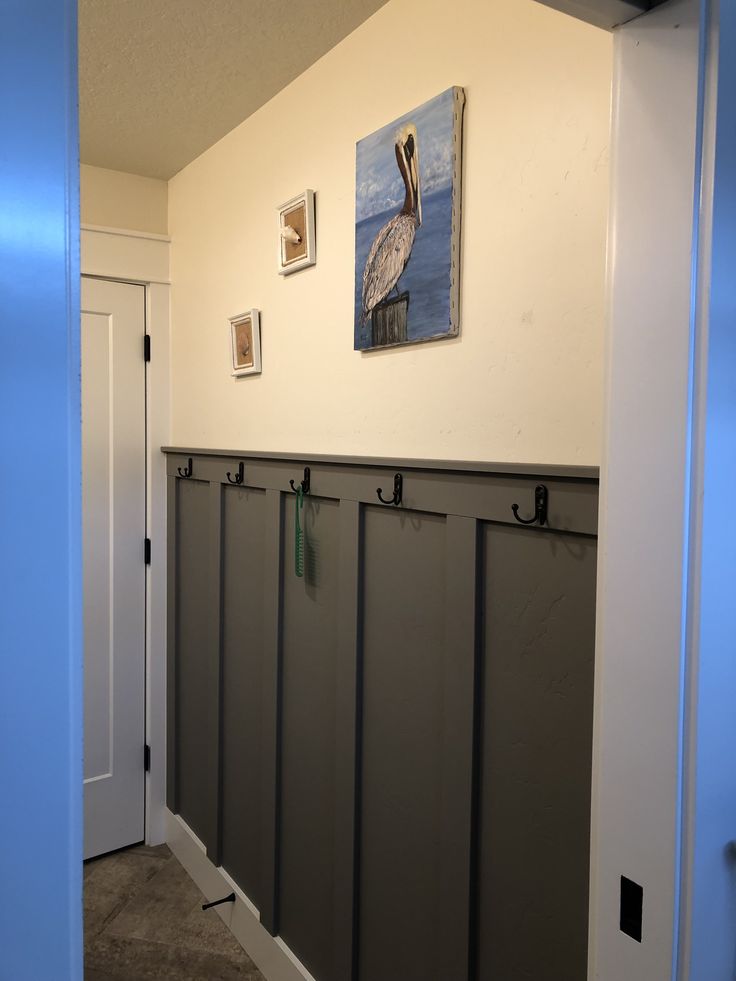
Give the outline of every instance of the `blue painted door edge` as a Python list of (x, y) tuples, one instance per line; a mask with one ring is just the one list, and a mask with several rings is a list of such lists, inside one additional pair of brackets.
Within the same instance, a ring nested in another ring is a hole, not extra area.
[(0, 601), (0, 872), (4, 899), (0, 927), (0, 978), (16, 981), (82, 981), (82, 690), (79, 274), (79, 186), (77, 96), (77, 17), (75, 0), (0, 0), (0, 76), (0, 443), (3, 463), (0, 484), (0, 540), (3, 544)]

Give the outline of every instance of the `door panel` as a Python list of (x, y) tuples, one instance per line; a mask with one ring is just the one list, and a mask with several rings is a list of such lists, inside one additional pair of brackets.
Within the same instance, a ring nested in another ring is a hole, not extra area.
[(85, 809), (85, 859), (144, 839), (144, 829), (145, 579), (143, 544), (145, 533), (145, 368), (142, 353), (145, 318), (144, 287), (98, 280), (82, 279), (82, 422), (85, 711), (84, 805)]

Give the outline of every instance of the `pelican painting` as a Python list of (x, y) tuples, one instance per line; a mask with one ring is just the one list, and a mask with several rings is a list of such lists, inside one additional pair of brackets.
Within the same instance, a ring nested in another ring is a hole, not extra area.
[(461, 88), (452, 88), (358, 142), (356, 153), (356, 272), (354, 346), (359, 350), (394, 346), (456, 335), (459, 330), (458, 306), (459, 276), (460, 180), (464, 94)]
[(416, 126), (410, 122), (398, 132), (395, 144), (396, 161), (405, 186), (405, 197), (401, 209), (380, 228), (374, 239), (363, 271), (362, 302), (363, 323), (367, 322), (371, 317), (373, 310), (395, 290), (398, 294), (398, 282), (410, 258), (417, 229), (421, 224), (421, 197), (419, 171), (419, 152)]

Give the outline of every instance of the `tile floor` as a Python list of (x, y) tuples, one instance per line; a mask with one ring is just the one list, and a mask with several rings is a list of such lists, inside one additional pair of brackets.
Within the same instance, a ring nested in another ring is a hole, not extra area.
[(87, 862), (84, 869), (85, 981), (250, 981), (264, 981), (263, 976), (224, 925), (215, 911), (202, 912), (200, 904), (206, 900), (167, 847), (157, 847), (137, 846)]

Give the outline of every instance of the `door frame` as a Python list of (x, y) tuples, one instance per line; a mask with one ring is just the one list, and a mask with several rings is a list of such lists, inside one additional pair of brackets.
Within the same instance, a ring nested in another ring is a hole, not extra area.
[[(670, 0), (615, 30), (614, 61), (604, 441), (601, 478), (591, 870), (590, 979), (681, 980), (731, 977), (736, 937), (736, 882), (730, 844), (736, 836), (736, 771), (729, 765), (736, 733), (732, 647), (730, 568), (736, 548), (736, 522), (727, 506), (736, 478), (732, 439), (736, 414), (732, 268), (736, 227), (733, 181), (736, 141), (729, 121), (736, 94), (733, 47), (736, 42), (736, 17), (731, 5), (714, 0)], [(643, 886), (643, 932), (639, 944), (622, 929), (622, 875)]]
[(145, 740), (150, 749), (150, 769), (145, 775), (145, 842), (150, 845), (162, 844), (166, 839), (165, 812), (166, 764), (166, 486), (165, 460), (160, 448), (170, 442), (170, 307), (169, 238), (162, 235), (83, 224), (81, 228), (81, 275), (144, 286), (146, 331), (151, 339), (151, 359), (146, 368), (146, 518), (147, 536), (151, 541), (151, 564), (146, 567), (146, 606), (145, 621), (146, 673)]

